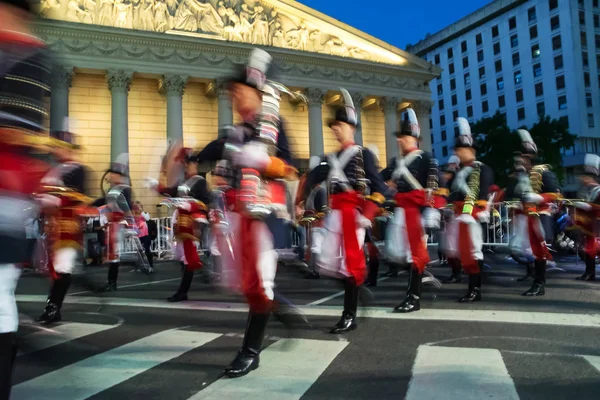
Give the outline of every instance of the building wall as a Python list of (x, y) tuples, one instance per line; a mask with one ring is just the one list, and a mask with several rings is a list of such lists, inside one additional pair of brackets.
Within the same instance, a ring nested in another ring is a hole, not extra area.
[(387, 166), (385, 135), (385, 122), (383, 112), (379, 107), (371, 107), (362, 110), (361, 119), (362, 124), (363, 144), (366, 147), (373, 145), (377, 147), (379, 154), (379, 161), (381, 169)]
[(324, 150), (325, 154), (339, 150), (339, 144), (334, 135), (331, 129), (329, 127), (327, 122), (335, 117), (335, 107), (333, 107), (323, 104), (322, 109), (323, 131), (324, 146)]
[(308, 111), (308, 108), (306, 104), (299, 104), (295, 106), (289, 102), (289, 98), (284, 96), (280, 104), (280, 113), (285, 122), (285, 128), (293, 158), (300, 160), (306, 160), (310, 159), (309, 152)]
[(69, 114), (74, 126), (70, 128), (75, 131), (77, 138), (77, 144), (81, 146), (79, 158), (89, 169), (90, 175), (89, 179), (90, 195), (96, 197), (100, 197), (100, 180), (105, 170), (110, 166), (111, 107), (111, 98), (104, 75), (76, 74), (73, 79), (69, 95)]
[(208, 97), (205, 95), (206, 87), (205, 83), (195, 82), (188, 82), (185, 89), (182, 102), (183, 129), (184, 143), (185, 147), (202, 148), (211, 141), (218, 137), (218, 99), (215, 97)]

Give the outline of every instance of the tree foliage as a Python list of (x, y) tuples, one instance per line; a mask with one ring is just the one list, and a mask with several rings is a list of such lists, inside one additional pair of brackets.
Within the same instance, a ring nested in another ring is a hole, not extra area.
[[(495, 172), (495, 183), (502, 187), (507, 185), (510, 174), (514, 171), (513, 164), (514, 153), (522, 150), (520, 138), (516, 131), (509, 128), (503, 115), (498, 111), (493, 116), (484, 118), (476, 122), (471, 126), (478, 153), (478, 159), (489, 166)], [(562, 149), (573, 147), (576, 136), (571, 134), (566, 123), (556, 119), (552, 119), (548, 116), (540, 116), (539, 120), (531, 128), (523, 127), (529, 131), (538, 148), (539, 159), (535, 163), (542, 163), (551, 165), (558, 178), (562, 180)]]

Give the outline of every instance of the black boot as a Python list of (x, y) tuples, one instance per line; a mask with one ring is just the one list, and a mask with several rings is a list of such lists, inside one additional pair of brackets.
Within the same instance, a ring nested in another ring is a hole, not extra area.
[(110, 292), (117, 291), (117, 282), (119, 270), (120, 263), (110, 263), (108, 273), (108, 280), (107, 284), (98, 290), (98, 292)]
[(50, 294), (48, 298), (47, 305), (43, 313), (38, 317), (37, 321), (44, 325), (46, 325), (61, 321), (61, 310), (63, 302), (71, 282), (71, 274), (58, 274), (58, 278), (53, 283)]
[(517, 279), (518, 283), (519, 282), (525, 281), (531, 278), (533, 278), (534, 271), (534, 267), (532, 263), (528, 263), (526, 266), (526, 275), (522, 277)]
[(531, 288), (527, 291), (523, 293), (523, 296), (533, 297), (536, 296), (541, 296), (545, 295), (545, 286), (546, 264), (547, 264), (546, 260), (536, 260), (534, 263), (534, 282)]
[(309, 271), (305, 274), (303, 278), (306, 279), (317, 279), (321, 278), (319, 273), (316, 269), (316, 264), (317, 256), (315, 253), (311, 253), (311, 257), (309, 265)]
[(16, 333), (12, 332), (0, 333), (0, 399), (9, 399), (10, 397), (12, 376), (14, 368), (14, 362), (16, 358), (17, 351), (16, 340)]
[(376, 287), (378, 282), (379, 263), (379, 259), (378, 257), (374, 257), (369, 259), (368, 269), (368, 275), (365, 284), (368, 287)]
[(259, 367), (259, 356), (262, 346), (265, 331), (269, 317), (269, 312), (258, 314), (250, 311), (244, 337), (243, 344), (236, 357), (228, 367), (224, 371), (225, 376), (232, 378), (243, 376)]
[(189, 271), (186, 267), (183, 272), (182, 278), (178, 289), (174, 295), (170, 296), (167, 300), (170, 302), (176, 302), (185, 301), (189, 299), (187, 294), (190, 288), (193, 279), (194, 273), (193, 271)]
[(577, 280), (590, 281), (595, 281), (596, 279), (595, 268), (596, 268), (595, 263), (595, 258), (590, 256), (586, 254), (584, 257), (585, 264), (586, 266), (585, 273), (580, 277), (576, 278)]
[(398, 265), (394, 263), (388, 263), (388, 271), (382, 275), (385, 277), (397, 277), (399, 273), (398, 270)]
[(405, 300), (400, 304), (394, 308), (394, 313), (407, 313), (421, 310), (420, 309), (420, 302), (422, 282), (422, 275), (413, 266), (410, 271), (410, 278), (406, 296)]
[(470, 302), (481, 301), (482, 297), (481, 296), (481, 272), (476, 274), (469, 274), (469, 290), (467, 294), (463, 297), (459, 299), (459, 302)]
[(344, 310), (340, 319), (336, 325), (330, 329), (329, 333), (338, 334), (349, 332), (357, 328), (356, 319), (356, 315), (358, 306), (359, 290), (353, 277), (345, 280), (344, 309)]
[(461, 265), (459, 260), (452, 258), (448, 260), (448, 264), (450, 264), (452, 271), (452, 275), (448, 278), (443, 281), (443, 283), (460, 283), (462, 279), (461, 274)]

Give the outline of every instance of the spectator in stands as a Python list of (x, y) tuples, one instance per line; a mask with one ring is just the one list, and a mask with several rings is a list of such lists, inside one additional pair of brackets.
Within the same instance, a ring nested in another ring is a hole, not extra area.
[(149, 234), (148, 226), (147, 221), (149, 221), (150, 217), (149, 213), (145, 212), (142, 204), (137, 200), (133, 206), (133, 212), (135, 220), (136, 227), (138, 232), (138, 236), (144, 248), (145, 253), (151, 268), (153, 268), (153, 256), (151, 250), (151, 244), (152, 240)]

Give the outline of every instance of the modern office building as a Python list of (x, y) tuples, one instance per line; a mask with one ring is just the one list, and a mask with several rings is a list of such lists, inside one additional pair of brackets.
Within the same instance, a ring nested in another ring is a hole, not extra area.
[(460, 115), (472, 122), (493, 114), (498, 110), (505, 114), (509, 127), (532, 126), (538, 119), (538, 115), (544, 113), (554, 118), (567, 119), (571, 132), (578, 135), (575, 147), (564, 151), (564, 164), (569, 172), (583, 161), (583, 153), (600, 153), (600, 0), (496, 0), (453, 24), (408, 48), (409, 52), (424, 58), (443, 69), (443, 74), (430, 82), (433, 104), (430, 123), (434, 153), (444, 162), (452, 150), (457, 133), (454, 121)]

